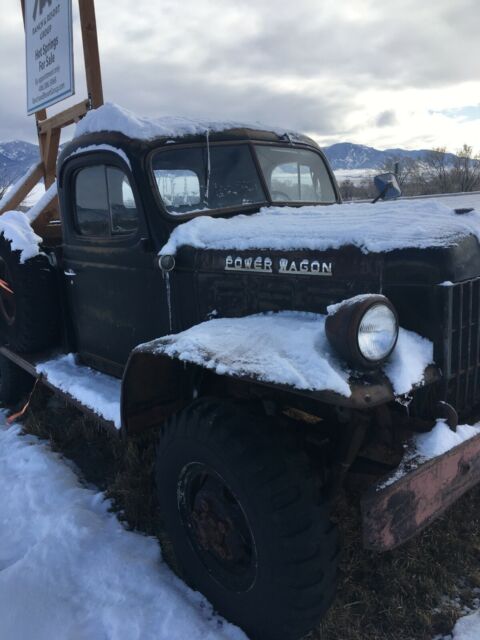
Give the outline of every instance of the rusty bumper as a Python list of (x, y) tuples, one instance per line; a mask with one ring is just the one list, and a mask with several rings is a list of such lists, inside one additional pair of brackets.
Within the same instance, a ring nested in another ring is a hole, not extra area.
[(421, 464), (384, 488), (381, 484), (368, 490), (362, 500), (362, 512), (364, 545), (367, 549), (382, 551), (393, 549), (408, 540), (426, 527), (467, 491), (480, 482), (480, 434), (439, 456)]

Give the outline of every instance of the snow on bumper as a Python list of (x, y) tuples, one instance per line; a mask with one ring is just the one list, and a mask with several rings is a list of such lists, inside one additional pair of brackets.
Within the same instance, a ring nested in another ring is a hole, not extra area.
[[(423, 434), (422, 438), (428, 437), (433, 446), (431, 450), (435, 457), (426, 459), (420, 455), (417, 459), (410, 457), (406, 464), (410, 466), (410, 470), (405, 467), (396, 472), (393, 477), (368, 490), (362, 500), (363, 539), (365, 548), (377, 551), (386, 551), (394, 548), (408, 540), (426, 527), (466, 492), (480, 482), (480, 426), (471, 427), (467, 424), (459, 428), (460, 433), (452, 435), (450, 442), (460, 442), (455, 446), (448, 448), (447, 425), (441, 422), (428, 434)], [(437, 456), (434, 448), (439, 446), (439, 436), (446, 443), (445, 452)], [(420, 443), (419, 453), (426, 444)]]

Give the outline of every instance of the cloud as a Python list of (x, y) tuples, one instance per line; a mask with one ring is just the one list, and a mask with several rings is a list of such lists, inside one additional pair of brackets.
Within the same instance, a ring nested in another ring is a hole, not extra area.
[(377, 115), (375, 121), (376, 127), (382, 127), (393, 126), (396, 122), (396, 116), (394, 110), (386, 110)]
[[(446, 145), (454, 147), (480, 139), (480, 120), (449, 116), (446, 112), (474, 104), (480, 91), (480, 62), (474, 16), (478, 11), (475, 0), (425, 0), (422, 4), (415, 0), (344, 0), (340, 3), (320, 3), (316, 0), (297, 0), (292, 5), (269, 0), (182, 0), (143, 0), (135, 4), (128, 0), (96, 0), (105, 97), (147, 116), (171, 113), (267, 122), (296, 128), (316, 137), (321, 143), (348, 140), (381, 147)], [(25, 116), (25, 88), (23, 46), (18, 0), (1, 0), (6, 18), (0, 24), (0, 79), (3, 99), (0, 108), (0, 139), (19, 137), (34, 139), (33, 121)], [(75, 38), (77, 101), (84, 96), (81, 43)]]

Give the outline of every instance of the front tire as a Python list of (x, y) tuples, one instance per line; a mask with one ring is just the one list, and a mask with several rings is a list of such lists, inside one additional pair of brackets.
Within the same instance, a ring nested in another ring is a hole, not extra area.
[(333, 600), (336, 584), (338, 544), (336, 527), (329, 520), (326, 506), (316, 493), (309, 469), (308, 460), (294, 434), (230, 403), (201, 399), (162, 424), (157, 448), (156, 477), (159, 506), (165, 534), (173, 548), (175, 566), (188, 584), (202, 592), (218, 611), (230, 621), (241, 626), (253, 640), (297, 640), (317, 625)]

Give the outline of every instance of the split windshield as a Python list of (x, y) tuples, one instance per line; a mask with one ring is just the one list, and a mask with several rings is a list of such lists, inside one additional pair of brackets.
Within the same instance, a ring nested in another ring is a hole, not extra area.
[[(324, 162), (320, 155), (308, 149), (268, 145), (232, 144), (163, 149), (152, 156), (152, 168), (159, 193), (168, 212), (174, 215), (267, 205), (270, 201), (284, 204), (297, 203), (331, 204), (336, 200), (334, 188)], [(258, 165), (263, 175), (263, 181), (259, 174)], [(253, 153), (258, 160), (257, 166)]]

